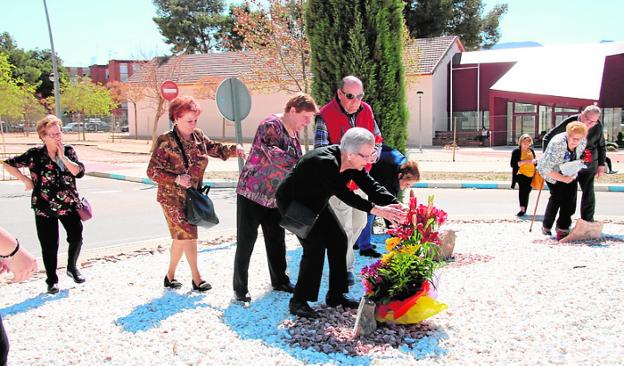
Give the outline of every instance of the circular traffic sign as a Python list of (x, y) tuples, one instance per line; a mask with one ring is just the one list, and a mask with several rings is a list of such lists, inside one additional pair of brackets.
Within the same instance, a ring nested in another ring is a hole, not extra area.
[(248, 116), (251, 108), (251, 96), (246, 86), (238, 79), (233, 77), (223, 80), (217, 89), (216, 94), (216, 101), (219, 111), (222, 115), (222, 116), (231, 121), (241, 121)]
[(169, 101), (173, 100), (174, 99), (178, 96), (179, 92), (179, 91), (178, 87), (176, 83), (170, 80), (169, 80), (162, 82), (160, 89), (161, 94), (163, 98)]

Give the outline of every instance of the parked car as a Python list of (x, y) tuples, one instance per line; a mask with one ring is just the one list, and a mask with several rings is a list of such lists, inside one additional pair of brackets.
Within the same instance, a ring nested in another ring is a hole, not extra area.
[(67, 124), (62, 127), (63, 132), (77, 132), (81, 131), (81, 124), (79, 123), (73, 122)]

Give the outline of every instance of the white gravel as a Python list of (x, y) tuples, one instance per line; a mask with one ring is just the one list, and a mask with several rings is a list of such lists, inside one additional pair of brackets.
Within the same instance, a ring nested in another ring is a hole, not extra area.
[[(605, 224), (604, 239), (590, 243), (560, 244), (535, 232), (529, 234), (527, 221), (451, 222), (444, 227), (458, 230), (455, 261), (442, 270), (438, 299), (450, 307), (417, 327), (379, 327), (377, 337), (394, 336), (392, 346), (382, 347), (377, 343), (358, 339), (360, 355), (348, 354), (344, 336), (349, 324), (323, 335), (321, 351), (296, 346), (290, 334), (302, 334), (296, 320), (287, 313), (288, 294), (271, 292), (262, 239), (257, 242), (250, 272), (250, 290), (253, 300), (248, 307), (231, 302), (232, 265), (235, 246), (233, 236), (201, 246), (199, 260), (205, 279), (214, 286), (206, 295), (190, 292), (190, 276), (187, 264), (182, 262), (176, 277), (184, 284), (178, 292), (162, 290), (162, 281), (168, 262), (168, 251), (164, 249), (104, 258), (83, 263), (86, 284), (76, 285), (59, 269), (61, 293), (54, 295), (41, 294), (45, 289), (42, 275), (26, 283), (10, 285), (0, 279), (0, 309), (11, 343), (9, 365), (287, 365), (314, 364), (403, 365), (407, 364), (444, 365), (624, 365), (624, 312), (622, 304), (624, 297), (624, 224)], [(294, 282), (301, 251), (293, 237), (289, 237), (289, 268)], [(352, 287), (352, 295), (361, 295), (361, 285)], [(358, 257), (358, 266), (372, 262)], [(351, 313), (338, 311), (348, 320)], [(341, 340), (332, 339), (334, 334), (341, 334)], [(324, 299), (324, 286), (318, 298)]]

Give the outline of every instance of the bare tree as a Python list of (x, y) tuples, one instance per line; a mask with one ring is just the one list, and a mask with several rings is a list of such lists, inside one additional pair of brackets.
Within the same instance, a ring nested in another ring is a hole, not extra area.
[[(132, 88), (137, 88), (141, 90), (141, 100), (145, 100), (154, 109), (154, 116), (151, 137), (151, 150), (153, 149), (157, 138), (158, 124), (161, 117), (165, 114), (168, 104), (167, 100), (162, 97), (160, 89), (163, 82), (167, 80), (177, 81), (180, 74), (185, 72), (184, 60), (188, 55), (182, 55), (178, 56), (166, 56), (156, 57), (141, 66), (141, 69), (133, 76), (129, 82)], [(135, 116), (135, 125), (136, 123), (136, 114)]]

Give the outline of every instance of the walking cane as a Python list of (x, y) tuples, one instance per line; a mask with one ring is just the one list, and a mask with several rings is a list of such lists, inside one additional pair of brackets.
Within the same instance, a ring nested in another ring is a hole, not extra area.
[(534, 209), (532, 220), (530, 226), (529, 232), (532, 232), (532, 227), (536, 217), (537, 208), (539, 203), (540, 196), (544, 186), (544, 180), (542, 176), (536, 171), (532, 181), (530, 185), (534, 188), (538, 188), (536, 186), (540, 187), (539, 188), (538, 194)]

